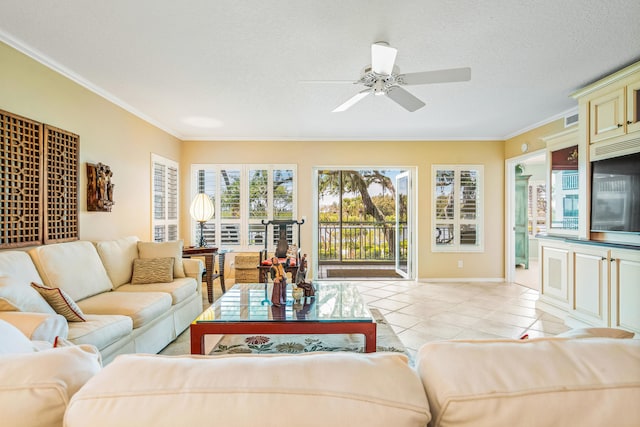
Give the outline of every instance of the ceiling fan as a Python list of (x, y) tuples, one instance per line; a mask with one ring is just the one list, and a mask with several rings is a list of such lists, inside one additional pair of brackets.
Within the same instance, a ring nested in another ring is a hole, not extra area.
[(413, 112), (425, 106), (425, 103), (400, 86), (468, 81), (471, 77), (471, 71), (469, 67), (401, 74), (399, 68), (395, 64), (397, 49), (391, 47), (385, 42), (377, 42), (371, 45), (371, 65), (363, 69), (360, 79), (352, 83), (365, 85), (367, 87), (333, 110), (333, 112), (341, 112), (345, 111), (370, 94), (386, 96), (410, 112)]

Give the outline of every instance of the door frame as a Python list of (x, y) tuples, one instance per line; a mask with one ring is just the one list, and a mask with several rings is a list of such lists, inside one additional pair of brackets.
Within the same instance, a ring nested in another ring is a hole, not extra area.
[(332, 165), (330, 166), (314, 166), (311, 173), (312, 185), (313, 209), (311, 225), (312, 227), (312, 243), (315, 256), (312, 257), (311, 266), (311, 276), (317, 280), (319, 266), (317, 253), (318, 243), (319, 204), (318, 195), (318, 173), (320, 170), (371, 169), (388, 169), (401, 170), (409, 174), (408, 226), (409, 230), (408, 255), (408, 277), (397, 280), (416, 280), (418, 253), (418, 247), (416, 243), (416, 237), (418, 233), (418, 229), (416, 221), (417, 192), (418, 170), (417, 166), (378, 165), (356, 166), (343, 165), (341, 166)]
[(542, 154), (547, 155), (545, 148), (534, 151), (514, 157), (505, 160), (505, 258), (505, 271), (504, 273), (506, 282), (513, 282), (515, 278), (515, 186), (516, 177), (515, 166), (527, 160), (541, 155)]
[[(395, 178), (396, 191), (395, 210), (396, 215), (395, 246), (395, 268), (396, 272), (405, 279), (410, 276), (411, 268), (411, 261), (410, 263), (411, 254), (414, 248), (411, 242), (412, 230), (410, 227), (412, 215), (412, 209), (411, 205), (414, 199), (410, 195), (412, 186), (411, 171), (405, 170), (397, 175)], [(400, 268), (400, 246), (399, 219), (398, 210), (400, 198), (400, 194), (398, 190), (399, 186), (398, 184), (400, 180), (406, 178), (407, 182), (407, 198), (406, 202), (407, 218), (407, 228), (406, 232), (407, 250), (407, 261), (406, 272)]]

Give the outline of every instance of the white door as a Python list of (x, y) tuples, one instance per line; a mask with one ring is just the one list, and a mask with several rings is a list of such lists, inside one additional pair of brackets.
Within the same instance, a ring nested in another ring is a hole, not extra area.
[(412, 248), (411, 240), (410, 219), (411, 210), (410, 207), (410, 173), (407, 171), (397, 175), (395, 182), (396, 193), (395, 210), (396, 214), (395, 235), (395, 268), (397, 273), (407, 279), (410, 275), (410, 260), (413, 258), (409, 255)]

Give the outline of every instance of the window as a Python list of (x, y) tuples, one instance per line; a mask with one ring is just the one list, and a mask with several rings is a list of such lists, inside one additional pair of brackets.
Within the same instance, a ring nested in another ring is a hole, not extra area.
[(434, 165), (432, 169), (434, 188), (434, 193), (432, 209), (434, 213), (432, 217), (433, 231), (432, 250), (437, 251), (455, 251), (459, 252), (472, 251), (483, 251), (482, 219), (483, 167), (475, 165), (454, 166), (446, 165)]
[(157, 242), (174, 241), (178, 239), (178, 163), (158, 155), (152, 154), (152, 228), (153, 240)]
[[(265, 241), (277, 241), (278, 236), (265, 236), (265, 229), (262, 220), (295, 219), (295, 179), (296, 169), (295, 165), (192, 165), (193, 186), (192, 197), (199, 192), (204, 192), (210, 196), (214, 204), (215, 210), (214, 217), (204, 225), (204, 237), (208, 245), (236, 249), (258, 249), (264, 246)], [(198, 241), (200, 237), (200, 226), (194, 221), (191, 228), (193, 242)], [(296, 231), (289, 227), (287, 235), (292, 242)]]

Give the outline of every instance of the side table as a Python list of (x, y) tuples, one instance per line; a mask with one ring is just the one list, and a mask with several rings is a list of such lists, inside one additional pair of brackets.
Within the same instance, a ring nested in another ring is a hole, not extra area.
[[(224, 280), (224, 266), (225, 258), (224, 253), (218, 253), (218, 248), (212, 247), (185, 247), (183, 250), (183, 257), (188, 258), (195, 256), (200, 256), (204, 258), (205, 262), (205, 270), (206, 268), (205, 278), (207, 286), (208, 301), (212, 304), (214, 299), (213, 292), (213, 281), (219, 277), (221, 282), (221, 286), (223, 293), (226, 292)], [(218, 272), (214, 272), (214, 262), (216, 255), (218, 255), (219, 261)]]

